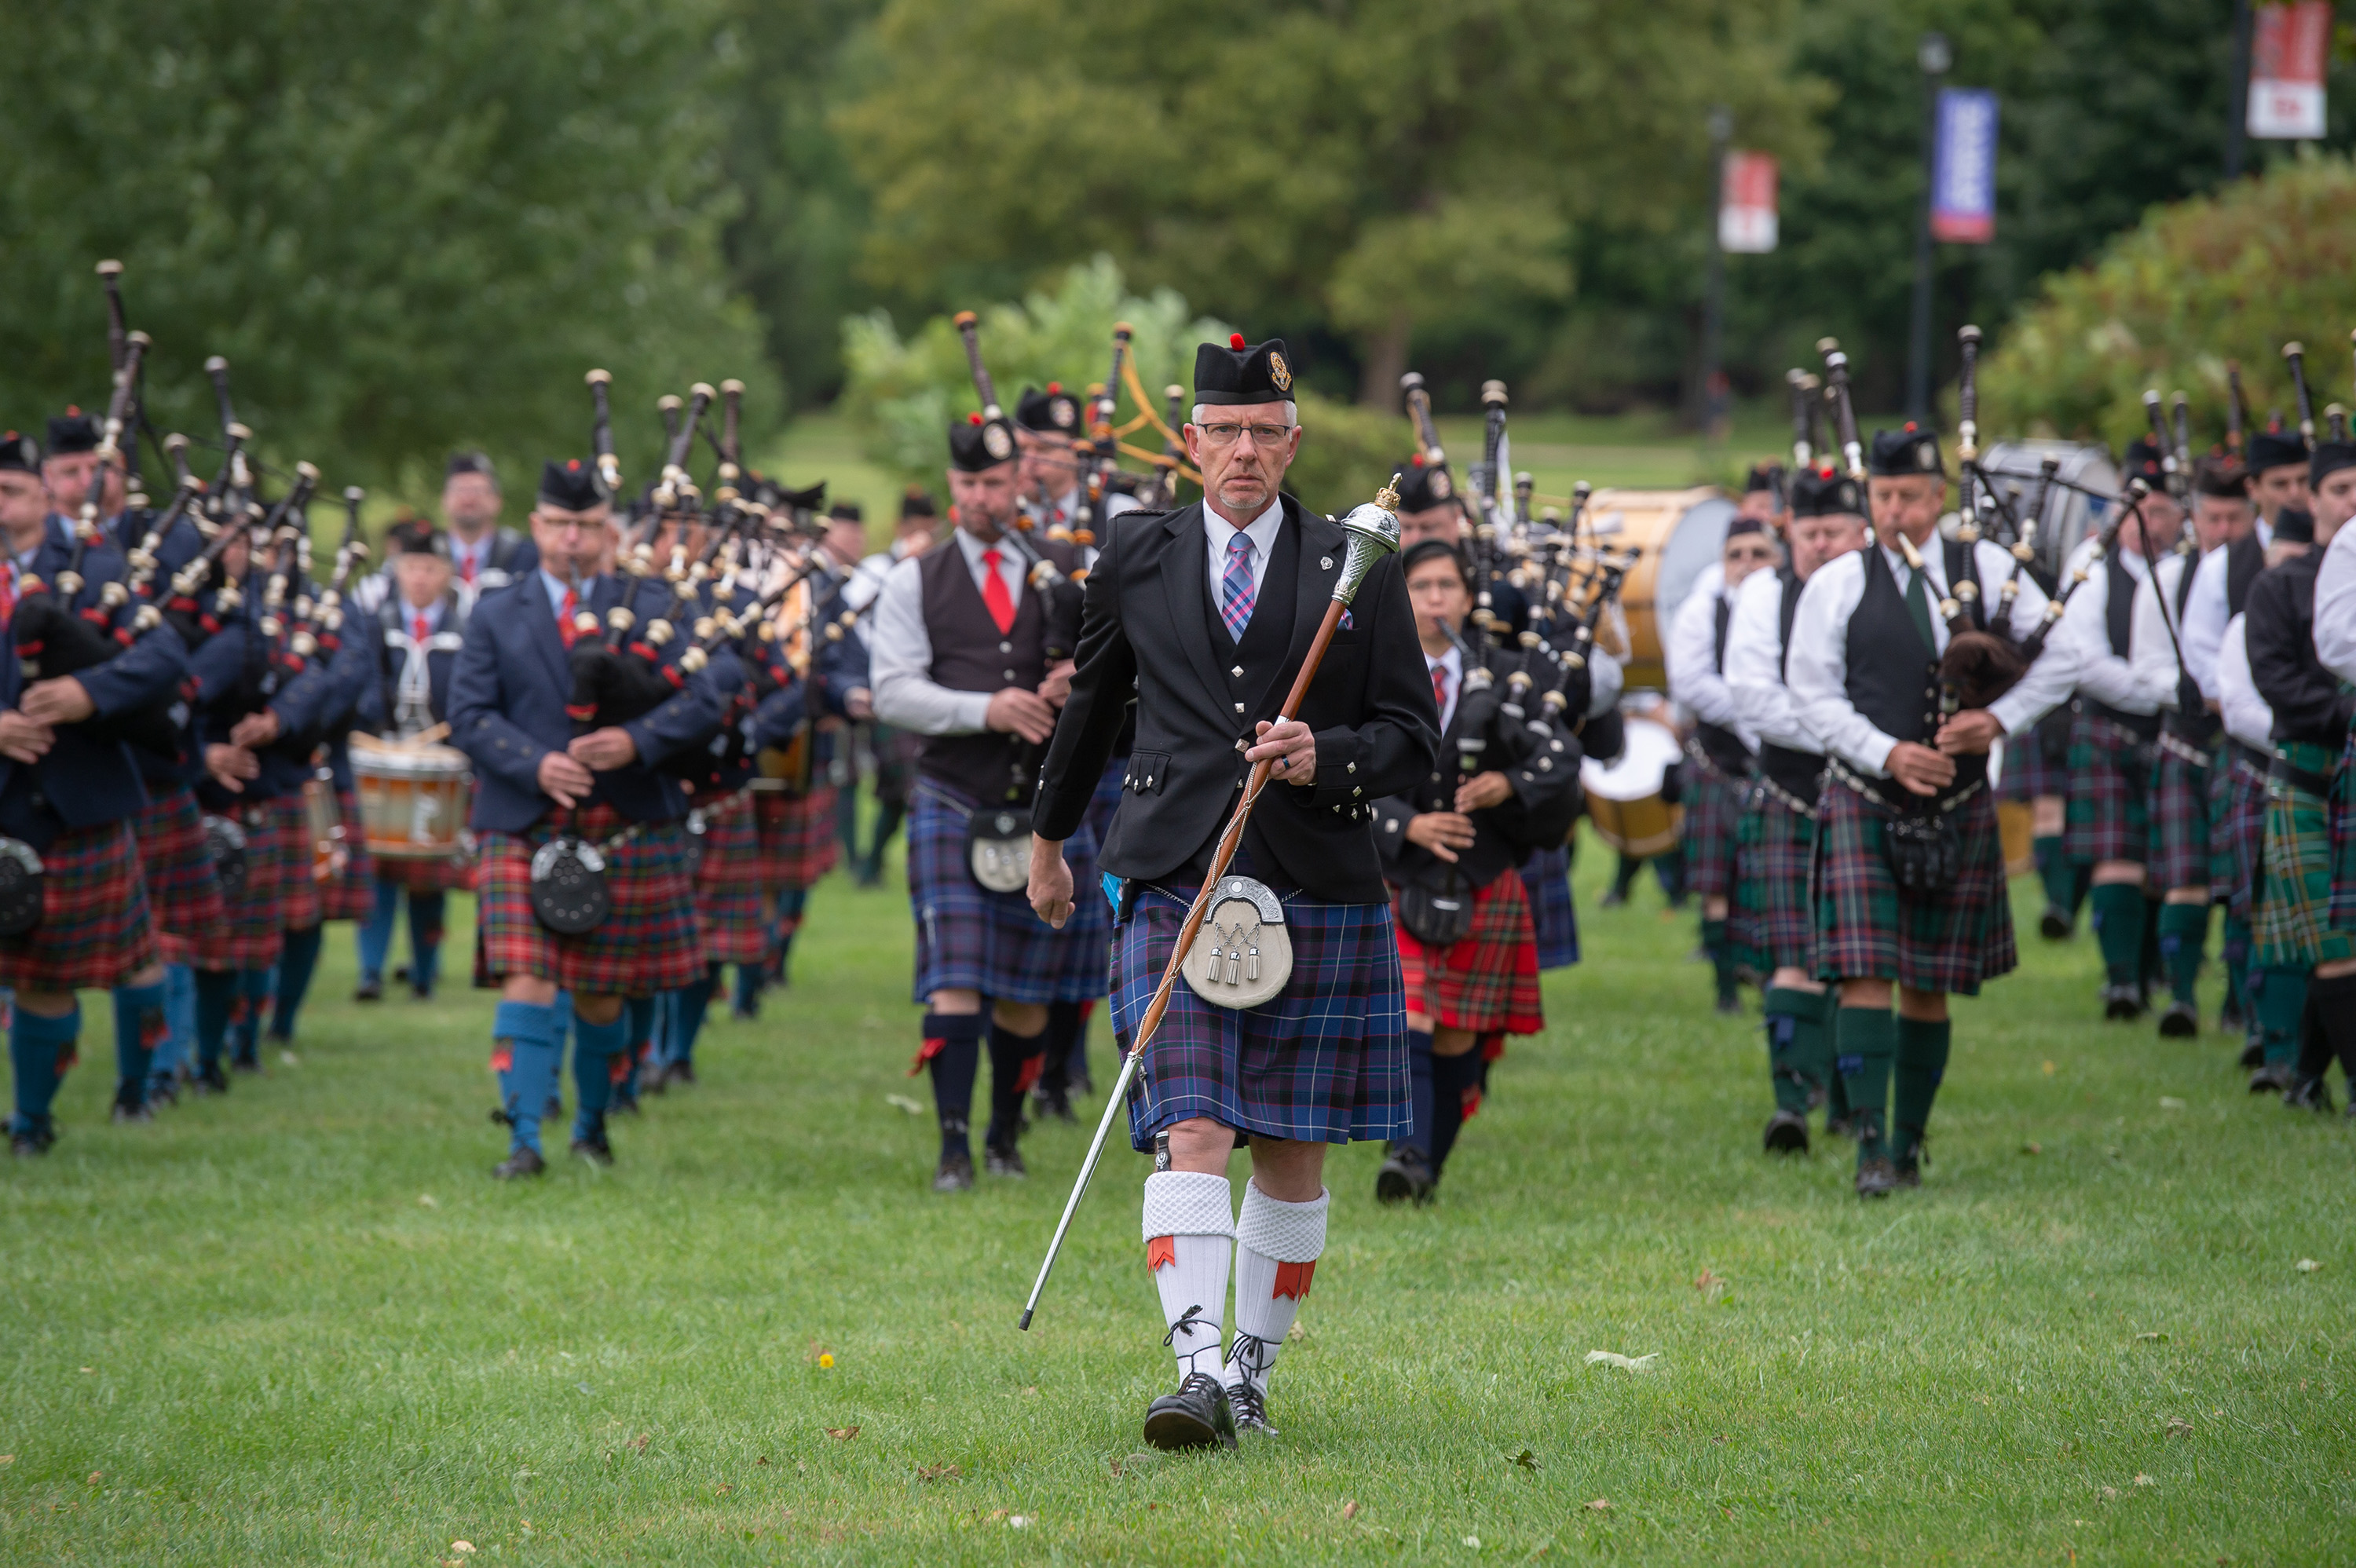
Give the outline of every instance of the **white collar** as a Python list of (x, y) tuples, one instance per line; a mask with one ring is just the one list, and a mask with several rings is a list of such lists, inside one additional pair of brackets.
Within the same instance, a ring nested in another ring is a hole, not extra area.
[(1250, 537), (1261, 560), (1269, 560), (1282, 517), (1282, 506), (1280, 496), (1248, 524), (1239, 529), (1206, 503), (1204, 511), (1207, 537), (1222, 554), (1230, 547), (1233, 536), (1239, 532)]

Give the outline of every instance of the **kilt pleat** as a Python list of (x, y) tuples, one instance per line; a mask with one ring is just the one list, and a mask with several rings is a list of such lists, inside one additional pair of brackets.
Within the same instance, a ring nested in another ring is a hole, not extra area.
[(2332, 862), (2329, 925), (2335, 932), (2356, 933), (2356, 729), (2352, 729), (2341, 756), (2331, 805), (2330, 832)]
[(2251, 920), (2263, 864), (2266, 806), (2266, 781), (2262, 771), (2237, 757), (2212, 770), (2211, 784), (2215, 819), (2211, 837), (2211, 886), (2212, 898), (2226, 903), (2230, 917), (2246, 921)]
[(764, 891), (804, 891), (822, 879), (836, 862), (836, 786), (820, 783), (803, 795), (756, 792), (753, 795), (759, 849), (757, 880)]
[(2082, 713), (2074, 717), (2069, 757), (2064, 852), (2071, 859), (2089, 864), (2108, 861), (2147, 862), (2151, 855), (2152, 829), (2150, 812), (2153, 777), (2149, 752), (2128, 732), (2099, 716)]
[(2199, 765), (2163, 747), (2158, 759), (2151, 801), (2149, 885), (2155, 891), (2207, 885), (2210, 881), (2211, 805), (2211, 776), (2216, 770), (2215, 759)]
[(1731, 779), (1707, 760), (1697, 758), (1697, 747), (1687, 746), (1682, 767), (1682, 783), (1685, 815), (1682, 828), (1688, 891), (1700, 897), (1728, 897), (1732, 887), (1735, 833), (1746, 783)]
[[(2356, 932), (2331, 928), (2333, 859), (2329, 800), (2277, 778), (2267, 782), (2262, 879), (2254, 918), (2254, 963), (2263, 967), (2310, 969), (2319, 964), (2356, 958)], [(2329, 776), (2338, 758), (2331, 749), (2315, 742), (2277, 742), (2276, 755), (2299, 769)], [(2344, 781), (2335, 787), (2335, 795), (2346, 787)]]
[(316, 852), (307, 810), (299, 793), (273, 800), (267, 808), (271, 815), (271, 831), (278, 842), (284, 868), (278, 895), (278, 913), (283, 929), (298, 932), (321, 923), (325, 911), (324, 885), (314, 874)]
[(1093, 882), (1096, 846), (1085, 823), (1065, 848), (1075, 871), (1075, 913), (1061, 932), (1038, 918), (1023, 891), (993, 892), (982, 889), (969, 873), (966, 845), (967, 819), (943, 797), (939, 784), (928, 781), (912, 794), (907, 822), (907, 870), (916, 935), (913, 999), (921, 1003), (940, 989), (969, 989), (999, 1001), (1037, 1003), (1086, 1000), (1104, 996), (1109, 988), (1104, 921), (1093, 922), (1095, 935), (1084, 935), (1091, 904), (1103, 911), (1107, 904)]
[(158, 960), (135, 837), (128, 820), (65, 831), (43, 851), (42, 919), (32, 930), (14, 937), (0, 937), (0, 985), (21, 990), (65, 992), (114, 987)]
[(758, 833), (750, 795), (740, 795), (711, 812), (702, 821), (701, 843), (693, 880), (693, 899), (701, 955), (706, 963), (758, 965), (766, 957), (767, 935), (764, 897), (758, 877)]
[[(1258, 1008), (1215, 1008), (1180, 980), (1130, 1091), (1130, 1110), (1132, 1147), (1149, 1150), (1155, 1134), (1182, 1120), (1201, 1116), (1238, 1131), (1277, 1138), (1336, 1143), (1398, 1136), (1410, 1131), (1412, 1119), (1404, 1022), (1405, 1000), (1389, 905), (1330, 903), (1292, 894), (1283, 899), (1294, 966), (1285, 992)], [(1138, 890), (1129, 919), (1116, 928), (1113, 1019), (1117, 1042), (1126, 1051), (1162, 977), (1196, 889), (1181, 886)]]
[[(595, 930), (579, 936), (559, 935), (541, 925), (532, 910), (529, 892), (530, 855), (546, 837), (491, 832), (483, 836), (477, 886), (476, 985), (488, 987), (512, 974), (549, 980), (576, 994), (640, 997), (684, 987), (701, 977), (705, 964), (697, 952), (697, 923), (683, 828), (679, 823), (646, 824), (635, 837), (604, 851), (612, 911)], [(595, 805), (579, 813), (576, 832), (599, 845), (625, 828), (626, 822), (611, 805)]]
[(1780, 968), (1793, 967), (1814, 973), (1815, 916), (1810, 901), (1809, 882), (1816, 830), (1815, 823), (1760, 785), (1754, 787), (1738, 829), (1737, 878), (1732, 907), (1735, 928), (1730, 934), (1747, 961), (1762, 977)]
[(1819, 979), (1884, 978), (1923, 991), (1973, 996), (1983, 982), (2011, 971), (2018, 961), (1994, 801), (1983, 788), (1950, 813), (1961, 840), (1962, 868), (1954, 886), (1937, 899), (1919, 899), (1901, 893), (1887, 863), (1882, 814), (1852, 787), (1829, 778), (1821, 795), (1811, 886), (1816, 914), (1815, 971)]
[(1526, 891), (1519, 875), (1507, 870), (1474, 893), (1471, 926), (1464, 937), (1442, 948), (1430, 948), (1398, 921), (1395, 898), (1394, 919), (1403, 989), (1410, 1010), (1428, 1016), (1436, 1027), (1528, 1035), (1542, 1031), (1545, 1023), (1539, 980), (1539, 958)]
[(205, 839), (201, 815), (192, 789), (184, 787), (157, 795), (132, 820), (153, 925), (166, 944), (197, 942), (218, 931), (227, 919), (221, 891)]
[(2025, 804), (2040, 797), (2061, 797), (2068, 795), (2067, 753), (2070, 715), (2065, 708), (2047, 716), (2031, 732), (2006, 744), (2002, 773), (1997, 783), (1998, 799)]
[(209, 970), (268, 968), (279, 960), (288, 923), (285, 917), (287, 883), (298, 881), (316, 910), (316, 886), (310, 877), (312, 853), (298, 798), (291, 818), (272, 801), (233, 807), (229, 815), (242, 828), (246, 840), (244, 880), (239, 890), (222, 889), (226, 918), (220, 930), (194, 939), (194, 966)]
[(367, 848), (357, 793), (340, 788), (337, 793), (338, 819), (342, 833), (342, 866), (320, 887), (323, 919), (365, 921), (372, 915), (375, 876), (374, 859)]
[(1572, 891), (1569, 880), (1570, 851), (1567, 844), (1533, 853), (1519, 869), (1531, 911), (1540, 971), (1576, 965), (1581, 959)]

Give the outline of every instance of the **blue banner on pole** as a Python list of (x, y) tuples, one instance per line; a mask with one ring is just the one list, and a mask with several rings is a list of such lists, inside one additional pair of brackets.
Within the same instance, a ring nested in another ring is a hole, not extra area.
[(1937, 241), (1983, 245), (1993, 240), (1996, 197), (1996, 169), (1998, 108), (1997, 94), (1986, 89), (1941, 89), (1937, 97), (1930, 232)]

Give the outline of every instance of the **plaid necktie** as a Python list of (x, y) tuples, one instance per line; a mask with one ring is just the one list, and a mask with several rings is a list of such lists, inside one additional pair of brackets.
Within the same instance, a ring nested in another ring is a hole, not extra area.
[(981, 558), (985, 568), (982, 595), (986, 606), (1002, 636), (1011, 633), (1017, 616), (1017, 610), (1000, 569), (1002, 557), (995, 549), (985, 550)]
[(1447, 709), (1449, 680), (1449, 672), (1445, 664), (1432, 666), (1430, 672), (1436, 709), (1444, 716)]
[(574, 590), (568, 586), (564, 592), (558, 614), (560, 635), (568, 650), (574, 645), (578, 635), (575, 625), (575, 620), (578, 611), (578, 602)]
[(1250, 569), (1254, 543), (1248, 534), (1238, 531), (1231, 538), (1226, 563), (1221, 581), (1221, 617), (1231, 637), (1239, 642), (1253, 614), (1256, 603), (1256, 591)]

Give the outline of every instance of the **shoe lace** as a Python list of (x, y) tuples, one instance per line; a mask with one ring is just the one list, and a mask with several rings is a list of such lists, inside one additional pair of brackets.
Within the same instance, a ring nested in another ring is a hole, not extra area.
[[(1197, 1304), (1189, 1307), (1170, 1327), (1162, 1343), (1166, 1347), (1174, 1347), (1174, 1339), (1183, 1330), (1190, 1335), (1207, 1329), (1215, 1332), (1202, 1306)], [(1193, 1376), (1203, 1374), (1190, 1374), (1190, 1382)]]
[(1265, 1377), (1273, 1364), (1280, 1341), (1269, 1339), (1238, 1328), (1230, 1346), (1230, 1363), (1243, 1370), (1248, 1384), (1255, 1385)]
[(1239, 1383), (1228, 1385), (1226, 1391), (1236, 1419), (1240, 1425), (1248, 1423), (1267, 1425), (1265, 1396), (1258, 1386), (1248, 1380)]

